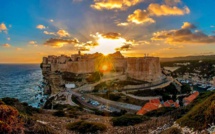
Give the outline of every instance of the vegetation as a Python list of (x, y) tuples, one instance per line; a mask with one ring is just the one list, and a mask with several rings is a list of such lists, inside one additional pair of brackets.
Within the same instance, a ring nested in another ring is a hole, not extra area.
[(54, 130), (46, 125), (38, 122), (33, 126), (33, 132), (37, 134), (55, 134)]
[(178, 123), (182, 126), (187, 126), (196, 130), (201, 130), (207, 128), (209, 124), (214, 123), (215, 121), (214, 113), (215, 109), (215, 92), (212, 92), (212, 94), (208, 93), (202, 94), (196, 101), (194, 106), (189, 110), (188, 110), (189, 112), (184, 115), (184, 116), (177, 120)]
[(163, 131), (163, 132), (160, 133), (162, 134), (182, 134), (182, 133), (181, 129), (180, 129), (176, 127), (172, 127), (168, 129)]
[(113, 124), (113, 126), (125, 126), (134, 125), (140, 123), (149, 119), (147, 116), (132, 115), (125, 114), (127, 115), (123, 115), (119, 117), (115, 117), (111, 119), (111, 120)]
[(40, 109), (34, 108), (30, 106), (26, 103), (25, 102), (23, 103), (19, 102), (19, 101), (18, 99), (6, 97), (7, 98), (2, 98), (2, 101), (7, 105), (9, 105), (15, 107), (19, 112), (24, 114), (31, 115), (34, 113), (37, 113), (41, 111)]
[(73, 82), (81, 82), (82, 81), (82, 77), (84, 77), (80, 74), (77, 74), (69, 72), (63, 72), (62, 75), (62, 79), (66, 81)]
[[(171, 99), (175, 101), (176, 99), (176, 95), (180, 93), (178, 91), (175, 86), (176, 85), (171, 84), (170, 85), (161, 89), (149, 90), (151, 89), (145, 90), (139, 90), (132, 93), (133, 95), (138, 96), (144, 96), (142, 97), (151, 96), (162, 96), (162, 98), (164, 101), (169, 100)], [(169, 96), (172, 95), (172, 97)]]
[(66, 115), (64, 111), (63, 110), (59, 110), (53, 113), (54, 116), (62, 117), (65, 117)]
[(156, 110), (151, 111), (145, 114), (146, 116), (153, 117), (157, 117), (165, 115), (169, 113), (170, 112), (174, 111), (176, 108), (172, 107), (162, 107)]
[(96, 133), (98, 131), (105, 131), (107, 128), (104, 124), (98, 123), (89, 122), (85, 121), (77, 121), (79, 122), (69, 123), (67, 126), (66, 125), (67, 129), (76, 131), (82, 133)]
[(181, 88), (181, 93), (184, 94), (192, 92), (191, 91), (190, 85), (188, 84), (183, 84)]
[(19, 111), (14, 108), (10, 106), (6, 105), (1, 102), (0, 107), (0, 132), (3, 133), (9, 133), (7, 134), (14, 133), (22, 133), (24, 129), (24, 124), (19, 116)]
[(92, 73), (88, 78), (87, 76), (86, 81), (90, 83), (94, 83), (100, 80), (100, 78), (103, 74), (99, 72), (96, 72)]

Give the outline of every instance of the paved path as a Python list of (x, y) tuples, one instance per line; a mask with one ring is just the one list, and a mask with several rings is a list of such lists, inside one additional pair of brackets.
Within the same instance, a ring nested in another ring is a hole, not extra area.
[(122, 92), (123, 95), (133, 98), (139, 100), (145, 101), (154, 99), (158, 99), (162, 97), (160, 96), (149, 96), (145, 97), (137, 96), (130, 94), (125, 93), (127, 92)]

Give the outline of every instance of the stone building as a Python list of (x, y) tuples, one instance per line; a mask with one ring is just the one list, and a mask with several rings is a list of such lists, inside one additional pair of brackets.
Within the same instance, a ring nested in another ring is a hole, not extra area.
[(81, 55), (79, 51), (79, 54), (75, 54), (70, 57), (63, 55), (56, 57), (58, 56), (52, 56), (44, 57), (41, 66), (43, 73), (49, 73), (58, 71), (61, 72), (69, 72), (79, 74), (83, 74), (92, 73), (98, 71), (110, 71), (125, 74), (129, 77), (138, 80), (146, 81), (151, 82), (159, 81), (162, 79), (162, 75), (161, 71), (160, 62), (158, 57), (140, 57), (142, 58), (130, 57), (126, 58), (119, 51), (117, 52), (104, 57), (102, 53), (87, 54)]

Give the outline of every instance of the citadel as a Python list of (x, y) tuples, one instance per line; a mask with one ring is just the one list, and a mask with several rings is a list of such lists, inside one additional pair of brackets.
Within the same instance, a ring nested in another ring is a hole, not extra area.
[(79, 54), (75, 54), (70, 57), (64, 55), (58, 56), (52, 56), (44, 57), (43, 60), (42, 65), (43, 73), (50, 72), (57, 72), (55, 71), (64, 72), (69, 72), (79, 74), (83, 74), (92, 73), (97, 71), (106, 72), (110, 71), (113, 72), (124, 74), (128, 77), (138, 80), (150, 82), (154, 82), (159, 81), (162, 79), (162, 75), (161, 71), (160, 62), (158, 57), (149, 57), (147, 56), (139, 58), (135, 57), (124, 57), (119, 51), (114, 53), (107, 56), (105, 56), (101, 53), (87, 54), (82, 55), (79, 50)]

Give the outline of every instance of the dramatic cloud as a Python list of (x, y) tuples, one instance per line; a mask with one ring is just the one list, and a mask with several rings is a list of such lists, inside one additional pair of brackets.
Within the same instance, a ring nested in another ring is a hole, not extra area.
[(112, 39), (116, 39), (120, 38), (121, 34), (119, 33), (109, 32), (111, 33), (102, 34), (103, 37), (106, 38)]
[(5, 44), (3, 44), (2, 47), (9, 48), (7, 47), (11, 47), (11, 45), (7, 43)]
[(5, 24), (3, 23), (1, 23), (0, 26), (0, 32), (3, 31), (7, 31), (7, 28)]
[(42, 29), (40, 30), (47, 28), (45, 26), (40, 24), (41, 25), (37, 25), (36, 28), (38, 29)]
[(50, 38), (52, 39), (48, 39), (44, 44), (44, 45), (51, 46), (55, 48), (59, 48), (64, 46), (65, 45), (72, 44), (76, 44), (80, 42), (76, 39), (62, 39)]
[(137, 24), (148, 23), (155, 23), (155, 20), (149, 17), (149, 12), (145, 10), (142, 10), (138, 9), (136, 10), (135, 10), (133, 14), (129, 15), (127, 20), (128, 22), (132, 22)]
[(183, 9), (182, 7), (182, 9), (175, 6), (171, 6), (163, 4), (164, 5), (155, 4), (157, 3), (151, 3), (146, 10), (144, 10), (138, 9), (133, 12), (133, 14), (130, 14), (127, 19), (127, 22), (120, 23), (116, 24), (119, 26), (128, 26), (128, 22), (134, 23), (136, 24), (155, 23), (155, 20), (151, 17), (158, 16), (178, 16), (183, 15), (191, 13), (190, 12), (189, 8), (185, 6)]
[(189, 8), (188, 7), (184, 7), (184, 9), (181, 9), (175, 6), (172, 7), (167, 5), (161, 5), (153, 3), (149, 5), (148, 10), (149, 11), (151, 15), (159, 16), (163, 16), (176, 15), (180, 15), (189, 14), (190, 12)]
[(207, 35), (206, 34), (202, 32), (197, 30), (193, 31), (192, 29), (196, 27), (192, 24), (186, 25), (189, 23), (185, 23), (182, 27), (182, 29), (175, 30), (163, 31), (157, 32), (153, 34), (152, 40), (163, 40), (167, 43), (172, 44), (200, 44), (211, 43), (215, 43), (215, 36), (211, 36)]
[(16, 51), (21, 51), (23, 49), (21, 48), (16, 48)]
[(102, 53), (106, 55), (112, 53), (113, 53), (117, 50), (124, 51), (131, 47), (134, 41), (127, 40), (123, 37), (122, 37), (120, 33), (119, 33), (109, 32), (111, 33), (104, 34), (96, 33), (95, 35), (91, 35), (96, 41), (98, 45), (94, 47), (93, 46), (90, 50), (90, 54), (91, 53), (99, 52)]
[(44, 31), (43, 33), (47, 35), (57, 35), (53, 32)]
[(184, 22), (183, 26), (180, 27), (183, 29), (193, 29), (198, 28), (196, 26), (188, 22)]
[(67, 37), (71, 35), (66, 31), (61, 29), (62, 30), (58, 30), (57, 35), (59, 35), (61, 37)]
[(117, 51), (127, 51), (131, 49), (132, 45), (133, 44), (126, 44), (122, 46), (119, 48), (114, 49)]
[(104, 9), (109, 10), (116, 9), (123, 10), (129, 7), (136, 5), (144, 0), (94, 0), (94, 4), (91, 5), (91, 7), (97, 10), (102, 10)]

